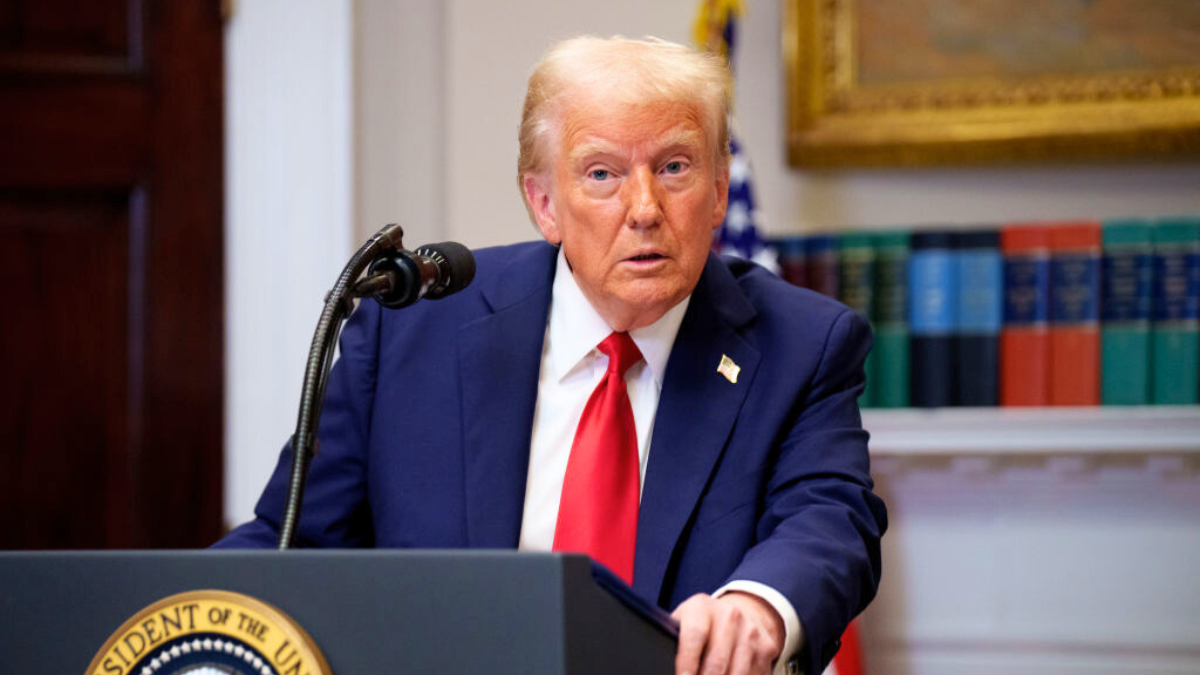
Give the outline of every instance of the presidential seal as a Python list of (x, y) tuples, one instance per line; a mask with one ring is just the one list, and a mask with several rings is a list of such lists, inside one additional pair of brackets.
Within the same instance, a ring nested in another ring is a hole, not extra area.
[(166, 597), (143, 609), (123, 624), (107, 641), (89, 665), (86, 675), (333, 675), (322, 655), (305, 631), (281, 611), (264, 602), (242, 594), (216, 590), (197, 590)]

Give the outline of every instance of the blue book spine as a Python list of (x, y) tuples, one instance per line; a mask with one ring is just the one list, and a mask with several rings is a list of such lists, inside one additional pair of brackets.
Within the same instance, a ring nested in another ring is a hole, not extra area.
[(918, 407), (938, 407), (956, 405), (954, 386), (955, 356), (954, 342), (957, 329), (957, 269), (951, 232), (913, 232), (911, 243), (910, 272), (910, 320), (911, 370), (910, 397), (911, 405)]
[(959, 232), (956, 253), (958, 288), (956, 389), (958, 406), (998, 406), (999, 388), (999, 335), (1003, 322), (1004, 276), (1003, 258), (999, 249), (999, 232), (995, 230)]
[(1043, 253), (1039, 255), (1010, 255), (1004, 265), (1005, 286), (1004, 307), (1004, 325), (1019, 328), (1047, 328), (1049, 321), (1049, 304), (1050, 264), (1048, 256)]

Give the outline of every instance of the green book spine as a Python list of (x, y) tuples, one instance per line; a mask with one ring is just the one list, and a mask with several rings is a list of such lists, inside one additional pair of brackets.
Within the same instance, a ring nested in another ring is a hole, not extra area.
[(1200, 403), (1200, 291), (1200, 218), (1173, 218), (1161, 220), (1155, 230), (1153, 337), (1152, 399), (1155, 404), (1187, 405)]
[(1154, 251), (1153, 246), (1153, 228), (1148, 222), (1139, 220), (1115, 220), (1103, 223), (1102, 287), (1101, 292), (1102, 321), (1101, 328), (1101, 401), (1103, 405), (1144, 405), (1151, 403), (1151, 324)]
[(908, 407), (910, 400), (910, 345), (908, 319), (908, 272), (910, 253), (910, 232), (893, 231), (874, 234), (876, 257), (874, 302), (875, 306), (874, 349), (869, 359), (873, 359), (874, 384), (868, 383), (871, 388), (871, 401), (876, 407), (885, 408)]
[[(840, 235), (838, 239), (838, 252), (840, 268), (838, 299), (865, 318), (871, 325), (875, 326), (874, 305), (873, 301), (876, 270), (876, 255), (871, 234), (862, 232), (848, 232)], [(872, 384), (876, 379), (877, 361), (874, 350), (868, 356), (864, 366), (867, 385), (858, 402), (861, 407), (873, 407), (874, 403)]]
[(1194, 405), (1200, 402), (1198, 395), (1197, 377), (1200, 348), (1200, 333), (1194, 327), (1190, 329), (1176, 327), (1155, 329), (1151, 350), (1156, 354), (1153, 379), (1153, 400), (1154, 404), (1173, 405)]
[(1153, 350), (1150, 330), (1131, 326), (1102, 327), (1101, 371), (1102, 379), (1101, 405), (1145, 405), (1151, 402), (1150, 356)]

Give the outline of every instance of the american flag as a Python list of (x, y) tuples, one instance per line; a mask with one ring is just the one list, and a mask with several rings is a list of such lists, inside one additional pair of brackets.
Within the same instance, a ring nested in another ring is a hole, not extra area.
[[(754, 261), (775, 272), (779, 272), (777, 252), (763, 238), (760, 228), (762, 216), (756, 206), (751, 165), (740, 142), (731, 131), (731, 159), (728, 209), (724, 221), (714, 234), (713, 249), (717, 253), (737, 256)], [(694, 27), (694, 37), (701, 47), (725, 57), (732, 69), (738, 18), (745, 12), (742, 0), (702, 0)]]
[(713, 249), (718, 253), (733, 255), (751, 260), (775, 272), (779, 272), (777, 252), (763, 239), (758, 225), (762, 217), (756, 206), (753, 184), (753, 176), (749, 161), (737, 139), (731, 137), (731, 154), (728, 208), (723, 222), (715, 233)]

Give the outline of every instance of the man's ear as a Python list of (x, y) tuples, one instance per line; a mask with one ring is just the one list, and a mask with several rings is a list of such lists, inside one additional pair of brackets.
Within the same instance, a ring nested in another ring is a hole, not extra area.
[(724, 220), (728, 207), (729, 185), (730, 178), (729, 161), (718, 163), (718, 168), (715, 179), (716, 202), (714, 206), (712, 229), (716, 230)]
[(535, 223), (544, 238), (550, 243), (556, 245), (560, 243), (562, 238), (559, 230), (553, 201), (551, 197), (550, 182), (548, 178), (537, 173), (529, 172), (522, 179), (522, 187), (528, 208)]

